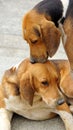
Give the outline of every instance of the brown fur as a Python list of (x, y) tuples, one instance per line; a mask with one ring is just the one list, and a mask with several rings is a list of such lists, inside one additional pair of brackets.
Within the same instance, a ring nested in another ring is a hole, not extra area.
[(33, 83), (31, 75), (30, 76), (29, 72), (27, 72), (24, 74), (23, 75), (20, 81), (20, 89), (21, 97), (24, 101), (24, 99), (28, 101), (31, 106), (33, 103), (34, 93), (35, 91), (33, 87), (32, 88), (33, 84), (31, 83)]
[[(30, 63), (28, 59), (26, 59), (19, 65), (18, 69), (14, 68), (10, 68), (12, 69), (6, 71), (3, 77), (2, 84), (3, 91), (4, 95), (8, 98), (11, 95), (20, 95), (23, 101), (24, 99), (26, 100), (31, 104), (33, 103), (34, 93), (36, 92), (40, 94), (43, 99), (44, 99), (47, 104), (51, 104), (51, 100), (48, 100), (51, 98), (52, 100), (56, 99), (56, 101), (50, 106), (56, 106), (57, 104), (55, 103), (59, 100), (57, 99), (63, 98), (63, 95), (59, 93), (59, 91), (58, 89), (60, 84), (60, 88), (62, 87), (66, 95), (66, 96), (71, 97), (73, 96), (72, 91), (72, 86), (73, 82), (70, 75), (70, 67), (68, 62), (66, 61), (49, 61), (43, 64), (39, 63), (33, 64)], [(70, 87), (67, 87), (68, 86)]]
[(64, 28), (67, 38), (66, 42), (64, 46), (66, 52), (69, 60), (70, 62), (71, 68), (73, 71), (73, 35), (72, 37), (73, 31), (73, 18), (69, 17), (65, 22), (64, 24)]
[(70, 113), (70, 110), (66, 103), (63, 104), (57, 107), (57, 110), (61, 111), (59, 110), (63, 111), (66, 111)]
[(0, 108), (4, 108), (5, 107), (4, 96), (2, 89), (2, 86), (0, 84)]

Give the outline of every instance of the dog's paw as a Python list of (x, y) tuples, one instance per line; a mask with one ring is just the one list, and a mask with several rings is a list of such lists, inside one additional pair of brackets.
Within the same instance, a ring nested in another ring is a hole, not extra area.
[(70, 110), (73, 114), (73, 105), (70, 105)]

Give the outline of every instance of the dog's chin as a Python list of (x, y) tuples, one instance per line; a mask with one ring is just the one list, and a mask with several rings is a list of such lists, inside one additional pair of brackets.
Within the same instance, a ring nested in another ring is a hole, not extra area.
[(48, 56), (45, 58), (37, 58), (39, 59), (31, 57), (30, 56), (30, 61), (32, 64), (37, 63), (43, 63), (47, 62), (48, 58)]

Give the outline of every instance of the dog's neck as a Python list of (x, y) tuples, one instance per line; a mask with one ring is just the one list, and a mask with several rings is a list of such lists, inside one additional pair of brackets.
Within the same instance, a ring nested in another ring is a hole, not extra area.
[(59, 0), (62, 2), (63, 8), (63, 13), (62, 17), (66, 17), (67, 10), (69, 5), (69, 0)]

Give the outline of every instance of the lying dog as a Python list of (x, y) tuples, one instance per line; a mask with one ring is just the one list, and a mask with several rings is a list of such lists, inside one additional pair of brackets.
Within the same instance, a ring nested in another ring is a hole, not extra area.
[[(58, 48), (60, 42), (60, 38), (62, 35), (63, 43), (64, 47), (71, 65), (71, 69), (73, 69), (73, 35), (72, 37), (73, 31), (73, 0), (43, 0), (39, 3), (31, 10), (24, 16), (22, 24), (23, 34), (24, 39), (29, 43), (30, 49), (30, 58), (31, 62), (45, 62), (47, 60), (48, 56), (51, 57), (54, 55)], [(63, 28), (62, 26), (63, 24)]]
[(36, 120), (43, 120), (53, 118), (56, 114), (60, 115), (60, 116), (65, 124), (66, 130), (73, 130), (73, 118), (70, 111), (69, 107), (65, 101), (64, 98), (68, 100), (66, 101), (70, 104), (72, 104), (70, 98), (72, 99), (73, 97), (73, 82), (70, 75), (70, 67), (68, 61), (47, 61), (46, 63), (40, 64), (42, 63), (31, 64), (29, 61), (29, 59), (26, 59), (17, 66), (19, 67), (15, 66), (6, 71), (2, 79), (2, 82), (0, 88), (0, 130), (11, 130), (11, 119), (14, 112), (25, 117), (29, 119)]

